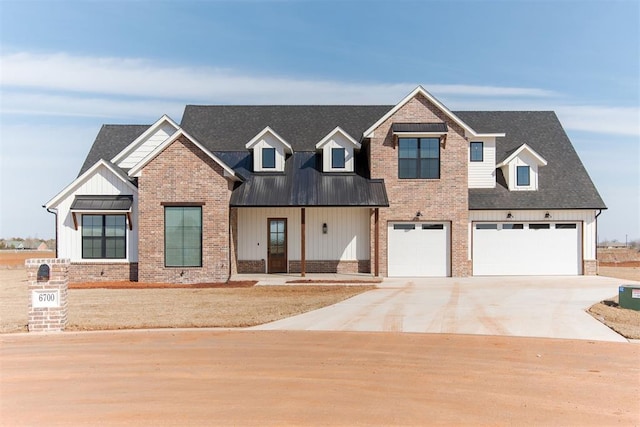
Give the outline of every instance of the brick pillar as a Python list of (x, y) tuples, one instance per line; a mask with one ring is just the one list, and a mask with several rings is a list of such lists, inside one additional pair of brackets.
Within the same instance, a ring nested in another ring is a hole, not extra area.
[(27, 259), (25, 262), (28, 278), (29, 306), (29, 312), (28, 331), (43, 332), (63, 331), (67, 323), (67, 294), (69, 278), (70, 259)]

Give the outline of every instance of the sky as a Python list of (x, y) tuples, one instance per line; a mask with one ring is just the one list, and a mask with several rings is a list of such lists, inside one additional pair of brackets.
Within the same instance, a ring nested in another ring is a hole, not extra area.
[(640, 1), (616, 1), (402, 1), (257, 1), (60, 1), (0, 0), (0, 238), (23, 237), (53, 238), (55, 234), (54, 217), (41, 207), (75, 179), (102, 124), (152, 124), (165, 113), (179, 123), (185, 104), (396, 104), (420, 84), (452, 110), (555, 110), (608, 208), (599, 218), (599, 241), (616, 239), (621, 242), (640, 238)]

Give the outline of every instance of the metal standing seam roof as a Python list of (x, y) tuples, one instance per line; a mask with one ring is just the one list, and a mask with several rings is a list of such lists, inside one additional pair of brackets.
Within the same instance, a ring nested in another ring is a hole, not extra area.
[[(383, 181), (368, 179), (355, 173), (325, 173), (320, 171), (318, 165), (320, 156), (314, 152), (296, 152), (286, 161), (284, 173), (255, 173), (248, 176), (245, 181), (237, 186), (233, 191), (229, 206), (238, 207), (311, 207), (317, 206), (332, 207), (385, 207), (389, 205)], [(251, 156), (243, 152), (245, 157), (244, 162), (250, 161)], [(240, 162), (239, 166), (244, 167), (246, 163)], [(221, 158), (225, 158), (225, 153), (220, 153)]]
[(447, 132), (448, 130), (447, 124), (443, 122), (437, 123), (392, 123), (392, 132), (396, 133), (396, 132), (400, 133), (405, 132), (409, 133), (434, 132)]
[(76, 195), (71, 206), (71, 211), (130, 211), (133, 201), (133, 195)]

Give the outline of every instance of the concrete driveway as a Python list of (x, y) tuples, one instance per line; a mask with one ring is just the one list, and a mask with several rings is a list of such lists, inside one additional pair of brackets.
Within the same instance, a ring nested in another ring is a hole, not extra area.
[(619, 284), (635, 282), (597, 276), (556, 276), (552, 277), (484, 277), (462, 278), (419, 278), (385, 279), (376, 290), (370, 291), (329, 307), (256, 327), (251, 329), (267, 330), (383, 331), (541, 337), (626, 342), (625, 338), (617, 334), (585, 312), (589, 306), (601, 300), (617, 295)]

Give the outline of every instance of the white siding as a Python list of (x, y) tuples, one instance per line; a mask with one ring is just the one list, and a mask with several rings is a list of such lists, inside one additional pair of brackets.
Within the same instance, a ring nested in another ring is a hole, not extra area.
[[(369, 260), (369, 208), (306, 208), (306, 260)], [(238, 260), (267, 260), (267, 218), (287, 218), (288, 260), (299, 260), (301, 256), (300, 245), (301, 241), (300, 214), (300, 208), (238, 208)], [(327, 224), (328, 234), (322, 234), (322, 225)]]
[(469, 153), (467, 157), (468, 161), (468, 184), (469, 188), (494, 188), (496, 183), (495, 171), (496, 167), (495, 148), (495, 138), (483, 139), (474, 138), (469, 141), (472, 142), (483, 142), (483, 162), (471, 162)]
[[(276, 171), (280, 172), (284, 171), (285, 157), (285, 147), (280, 140), (270, 133), (268, 132), (251, 148), (253, 149), (254, 167), (254, 171), (258, 172), (263, 171), (267, 172), (270, 171)], [(262, 168), (262, 148), (275, 148), (276, 153), (275, 158), (275, 168)]]
[[(70, 209), (75, 195), (133, 195), (133, 203), (131, 216), (134, 228), (130, 231), (127, 223), (127, 250), (127, 258), (123, 260), (104, 260), (104, 262), (138, 262), (138, 198), (137, 193), (119, 177), (102, 165), (94, 174), (83, 181), (56, 206), (58, 213), (58, 245), (59, 251), (58, 258), (70, 258), (72, 262), (82, 262), (82, 221), (80, 213), (76, 213), (79, 230), (75, 230), (73, 219)], [(85, 260), (89, 262), (100, 262), (103, 260)]]
[[(522, 152), (506, 165), (502, 167), (503, 173), (509, 189), (511, 191), (532, 191), (538, 189), (538, 164), (535, 158), (527, 152)], [(517, 166), (530, 166), (530, 186), (517, 186)]]
[(163, 124), (157, 131), (150, 135), (142, 141), (140, 143), (132, 152), (119, 162), (117, 164), (120, 168), (129, 169), (135, 166), (160, 145), (178, 129), (168, 123)]
[[(336, 132), (331, 139), (325, 143), (322, 148), (323, 152), (323, 171), (328, 172), (354, 172), (354, 144), (341, 134)], [(345, 168), (339, 168), (333, 169), (331, 164), (332, 156), (332, 148), (345, 148)]]
[[(471, 242), (472, 230), (472, 222), (476, 221), (515, 222), (513, 223), (530, 222), (548, 222), (552, 223), (559, 222), (574, 222), (578, 221), (582, 223), (582, 256), (583, 260), (596, 260), (596, 211), (592, 210), (515, 210), (511, 211), (501, 210), (473, 210), (469, 212), (469, 238)], [(550, 212), (551, 218), (547, 219), (544, 218), (546, 212)], [(513, 218), (507, 220), (507, 212), (511, 212)], [(471, 244), (469, 250), (469, 259), (471, 259)]]

